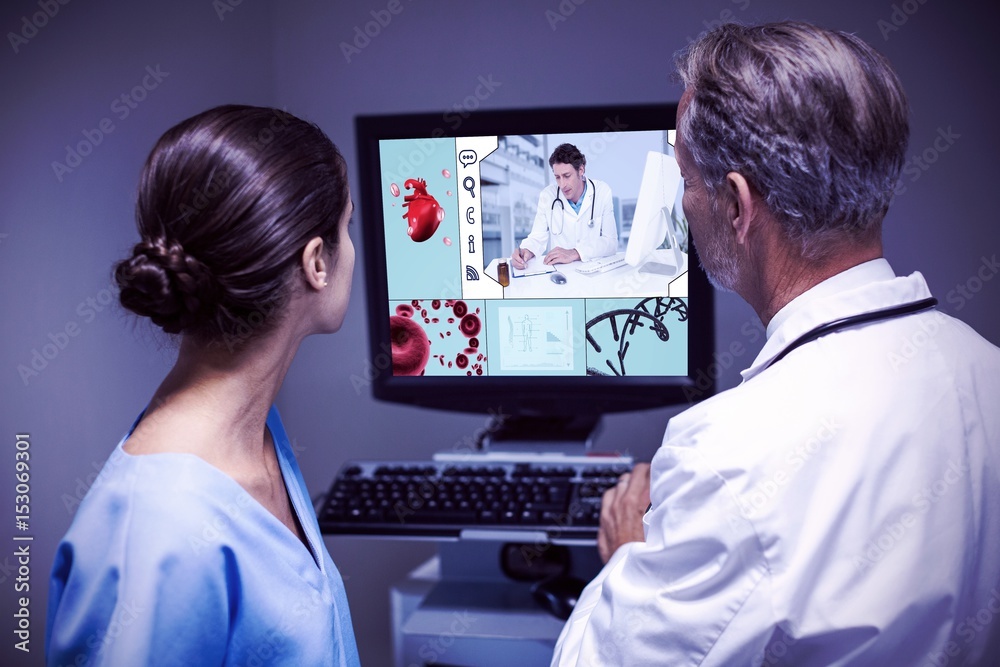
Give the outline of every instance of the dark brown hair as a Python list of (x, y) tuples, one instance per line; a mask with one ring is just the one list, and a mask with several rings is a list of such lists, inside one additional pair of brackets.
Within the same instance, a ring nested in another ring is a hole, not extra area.
[(568, 143), (564, 143), (556, 147), (549, 159), (550, 167), (556, 163), (567, 164), (571, 165), (575, 170), (579, 170), (581, 167), (586, 165), (586, 158), (576, 146)]
[(177, 124), (160, 138), (145, 163), (139, 186), (136, 217), (140, 238), (130, 257), (116, 264), (114, 273), (123, 307), (150, 319), (168, 333), (190, 334), (208, 342), (224, 342), (230, 347), (269, 330), (279, 321), (290, 293), (292, 276), (306, 242), (318, 235), (331, 248), (338, 243), (338, 224), (349, 199), (345, 159), (321, 129), (278, 109), (232, 105), (213, 108)]

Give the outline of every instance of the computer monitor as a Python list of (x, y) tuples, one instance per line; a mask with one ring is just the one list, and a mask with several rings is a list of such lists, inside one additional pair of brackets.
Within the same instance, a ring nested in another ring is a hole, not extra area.
[[(642, 272), (624, 261), (625, 251), (649, 222), (621, 219), (622, 202), (635, 201), (638, 213), (652, 201), (640, 191), (648, 153), (669, 153), (677, 105), (667, 104), (364, 116), (356, 118), (364, 266), (370, 339), (368, 383), (377, 399), (443, 410), (503, 414), (506, 431), (494, 434), (495, 442), (525, 438), (544, 448), (547, 441), (564, 441), (589, 432), (603, 413), (685, 404), (713, 393), (705, 381), (714, 345), (713, 292), (694, 255), (671, 275)], [(518, 277), (507, 258), (532, 229), (558, 230), (557, 205), (549, 156), (560, 143), (573, 143), (586, 157), (585, 176), (593, 198), (611, 188), (613, 205), (608, 216), (584, 195), (577, 213), (603, 241), (605, 257), (547, 267), (536, 258), (533, 272)], [(684, 239), (672, 245), (688, 247)]]
[(631, 230), (625, 254), (625, 262), (641, 271), (679, 277), (687, 267), (687, 252), (678, 239), (679, 232), (686, 233), (686, 222), (680, 202), (679, 194), (683, 187), (679, 167), (674, 156), (651, 150), (647, 155), (638, 197), (635, 206)]

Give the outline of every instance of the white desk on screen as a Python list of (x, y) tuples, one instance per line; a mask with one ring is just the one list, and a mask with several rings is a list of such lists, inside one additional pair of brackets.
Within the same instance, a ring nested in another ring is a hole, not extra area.
[[(627, 298), (649, 296), (678, 297), (684, 298), (688, 297), (687, 270), (688, 254), (679, 254), (682, 258), (681, 266), (671, 276), (645, 272), (640, 268), (625, 264), (602, 273), (586, 274), (579, 273), (576, 269), (582, 265), (580, 261), (552, 266), (567, 279), (564, 284), (557, 284), (551, 280), (552, 273), (518, 277), (511, 277), (509, 286), (504, 289), (504, 299), (553, 298)], [(487, 275), (496, 280), (499, 258), (491, 261), (485, 269)]]

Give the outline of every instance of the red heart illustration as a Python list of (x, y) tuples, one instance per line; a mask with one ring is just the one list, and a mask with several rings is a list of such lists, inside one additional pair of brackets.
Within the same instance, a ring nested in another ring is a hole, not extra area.
[(422, 242), (428, 239), (433, 235), (444, 218), (445, 212), (434, 197), (427, 193), (425, 179), (407, 179), (404, 186), (407, 190), (413, 189), (414, 193), (405, 196), (403, 207), (408, 209), (402, 217), (407, 220), (408, 224), (407, 234), (416, 242)]

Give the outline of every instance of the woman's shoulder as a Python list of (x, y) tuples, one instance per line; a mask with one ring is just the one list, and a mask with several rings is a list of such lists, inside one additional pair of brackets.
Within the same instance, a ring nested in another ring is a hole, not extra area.
[(85, 544), (101, 543), (107, 544), (127, 542), (143, 550), (174, 549), (179, 545), (194, 544), (214, 535), (253, 505), (253, 497), (235, 481), (197, 456), (186, 454), (129, 455), (120, 444), (111, 455), (78, 508), (64, 542)]

